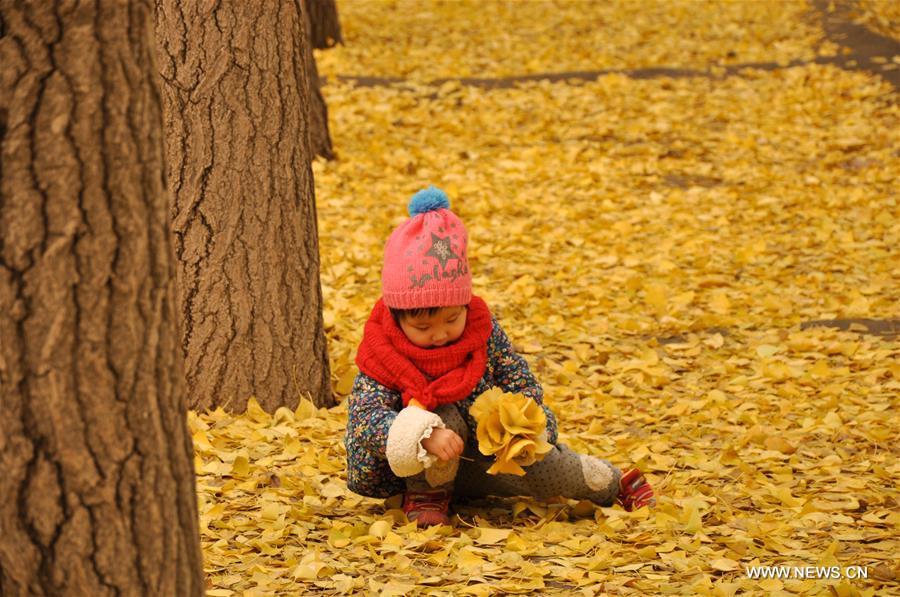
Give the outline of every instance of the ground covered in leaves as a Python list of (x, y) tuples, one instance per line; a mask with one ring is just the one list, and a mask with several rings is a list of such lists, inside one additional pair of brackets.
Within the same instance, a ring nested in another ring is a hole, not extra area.
[[(396, 504), (351, 495), (343, 482), (345, 405), (319, 411), (307, 403), (268, 416), (252, 402), (247, 414), (192, 413), (208, 595), (331, 594), (795, 594), (880, 595), (900, 592), (898, 522), (900, 343), (897, 337), (802, 325), (814, 320), (899, 318), (900, 114), (895, 90), (875, 76), (815, 64), (723, 78), (635, 79), (613, 74), (588, 83), (531, 83), (490, 91), (449, 82), (438, 88), (421, 83), (431, 79), (667, 65), (699, 68), (727, 61), (788, 61), (833, 51), (803, 3), (659, 3), (657, 12), (635, 3), (442, 3), (339, 3), (348, 46), (320, 54), (337, 161), (315, 163), (326, 324), (336, 392), (344, 400), (356, 371), (352, 362), (366, 316), (378, 295), (381, 252), (386, 235), (404, 218), (407, 197), (430, 182), (445, 189), (468, 228), (475, 291), (485, 298), (538, 375), (560, 420), (562, 440), (576, 449), (647, 470), (659, 494), (659, 508), (632, 513), (575, 502), (489, 501), (459, 505), (456, 528), (419, 531), (405, 522)], [(868, 579), (750, 579), (746, 566), (866, 566)], [(337, 84), (335, 75), (374, 75), (409, 79), (390, 88)]]
[(900, 41), (900, 4), (892, 0), (857, 0), (854, 10), (858, 21), (879, 32), (884, 35)]

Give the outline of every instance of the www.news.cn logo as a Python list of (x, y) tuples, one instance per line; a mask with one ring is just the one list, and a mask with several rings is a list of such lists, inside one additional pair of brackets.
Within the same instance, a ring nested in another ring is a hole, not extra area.
[(824, 580), (857, 579), (868, 579), (868, 569), (863, 566), (850, 566), (846, 567), (834, 566), (823, 567), (815, 566), (751, 566), (746, 568), (746, 576), (751, 579), (758, 580), (766, 579), (797, 580), (807, 580), (811, 579)]

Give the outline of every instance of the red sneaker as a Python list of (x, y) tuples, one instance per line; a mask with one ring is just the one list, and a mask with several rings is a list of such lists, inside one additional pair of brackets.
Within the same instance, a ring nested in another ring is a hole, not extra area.
[(403, 510), (409, 520), (415, 520), (418, 527), (423, 527), (439, 525), (450, 525), (450, 519), (448, 515), (450, 497), (450, 492), (443, 490), (438, 490), (430, 492), (419, 492), (407, 491), (404, 495)]
[(653, 490), (639, 469), (631, 469), (623, 474), (620, 480), (620, 489), (617, 501), (627, 511), (632, 511), (644, 507), (655, 507), (656, 502)]

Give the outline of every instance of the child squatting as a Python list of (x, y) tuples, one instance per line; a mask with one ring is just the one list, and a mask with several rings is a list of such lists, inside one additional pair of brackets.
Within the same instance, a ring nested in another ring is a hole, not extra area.
[[(484, 300), (472, 294), (472, 280), (467, 257), (467, 232), (461, 220), (451, 211), (447, 194), (433, 186), (414, 194), (409, 204), (410, 218), (393, 230), (385, 245), (382, 273), (382, 296), (371, 311), (355, 361), (360, 370), (351, 392), (346, 436), (348, 488), (360, 495), (383, 498), (403, 492), (403, 512), (420, 526), (450, 524), (449, 507), (453, 497), (530, 496), (539, 499), (558, 497), (586, 499), (607, 507), (617, 502), (628, 510), (656, 504), (652, 489), (638, 469), (623, 472), (606, 460), (572, 451), (558, 441), (556, 416), (543, 402), (543, 390), (523, 358), (514, 351), (506, 334)], [(546, 440), (553, 448), (540, 460), (524, 468), (525, 475), (487, 474), (493, 459), (479, 454), (475, 421), (469, 410), (477, 397), (491, 388), (525, 395), (542, 407), (546, 415)]]

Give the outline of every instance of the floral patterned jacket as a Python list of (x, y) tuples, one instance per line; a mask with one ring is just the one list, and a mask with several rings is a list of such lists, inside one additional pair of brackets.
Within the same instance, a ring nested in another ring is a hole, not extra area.
[[(361, 372), (356, 378), (349, 400), (349, 412), (345, 442), (347, 454), (347, 483), (349, 489), (364, 496), (383, 498), (405, 491), (404, 481), (393, 473), (386, 452), (390, 429), (403, 407), (400, 392), (388, 388)], [(471, 394), (457, 403), (469, 427), (468, 441), (470, 451), (477, 453), (476, 423), (468, 411), (476, 398), (489, 388), (496, 387), (508, 392), (521, 393), (535, 400), (546, 411), (548, 441), (554, 445), (557, 440), (557, 421), (555, 416), (543, 402), (543, 390), (531, 372), (524, 358), (514, 351), (508, 338), (497, 321), (492, 319), (493, 329), (488, 341), (488, 361), (485, 373)]]

